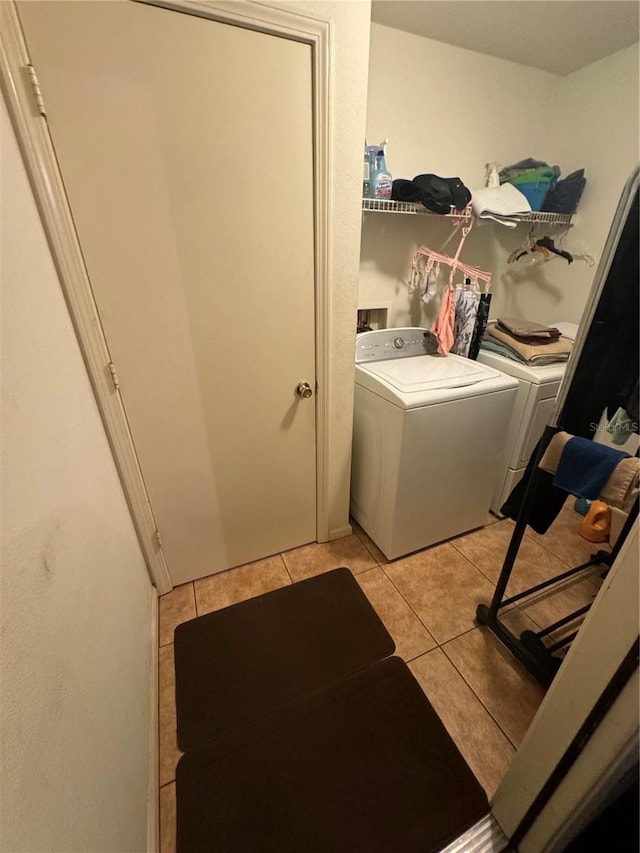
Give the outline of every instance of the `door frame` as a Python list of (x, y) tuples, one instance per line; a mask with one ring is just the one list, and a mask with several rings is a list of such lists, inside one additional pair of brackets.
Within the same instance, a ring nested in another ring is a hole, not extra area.
[[(0, 1), (0, 81), (76, 334), (152, 583), (159, 595), (170, 591), (172, 586), (152, 508), (133, 441), (108, 346), (86, 268), (47, 123), (46, 114), (14, 0)], [(329, 271), (330, 267), (331, 109), (330, 29), (329, 22), (243, 0), (131, 0), (310, 44), (312, 53), (314, 190), (316, 412), (316, 539), (325, 542), (329, 537), (328, 486), (328, 466), (330, 363)]]
[(568, 652), (491, 803), (493, 815), (509, 839), (513, 839), (521, 853), (559, 853), (598, 813), (616, 791), (616, 787), (638, 756), (638, 670), (633, 667), (637, 659), (639, 580), (638, 574), (639, 524), (636, 520)]

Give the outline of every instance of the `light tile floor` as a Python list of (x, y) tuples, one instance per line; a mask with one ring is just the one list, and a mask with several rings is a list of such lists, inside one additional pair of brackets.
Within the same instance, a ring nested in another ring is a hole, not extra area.
[[(396, 651), (407, 663), (489, 797), (495, 792), (543, 697), (544, 690), (486, 628), (475, 625), (476, 604), (490, 601), (514, 524), (488, 516), (486, 527), (395, 561), (388, 561), (363, 530), (354, 523), (353, 535), (330, 543), (314, 543), (178, 587), (159, 600), (159, 764), (161, 853), (175, 852), (175, 769), (180, 753), (176, 739), (173, 633), (178, 623), (342, 565), (349, 567), (396, 642)], [(542, 537), (528, 529), (507, 592), (513, 594), (585, 561), (597, 548), (577, 535), (580, 518), (567, 505), (549, 532)], [(601, 569), (589, 570), (501, 614), (513, 633), (541, 628), (594, 599), (599, 587)]]

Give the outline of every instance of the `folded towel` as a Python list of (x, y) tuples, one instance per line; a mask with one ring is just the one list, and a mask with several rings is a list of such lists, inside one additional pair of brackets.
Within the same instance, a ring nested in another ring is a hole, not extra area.
[[(612, 507), (628, 512), (640, 493), (640, 458), (624, 455), (618, 463), (602, 488), (598, 497)], [(556, 474), (564, 449), (572, 438), (568, 432), (560, 431), (553, 436), (539, 463), (540, 468), (550, 474)], [(595, 448), (604, 446), (590, 442)]]
[(497, 320), (498, 327), (518, 338), (527, 341), (556, 339), (560, 337), (560, 331), (559, 329), (531, 321), (499, 317)]
[(501, 345), (501, 354), (505, 354), (503, 349), (508, 349), (512, 354), (513, 359), (525, 365), (533, 367), (539, 367), (557, 363), (565, 363), (568, 359), (568, 354), (560, 352), (543, 353), (531, 355), (525, 357), (520, 350), (529, 346), (531, 346), (523, 343), (512, 347), (494, 338), (489, 334), (485, 336), (483, 343), (489, 343)]
[(499, 187), (495, 188), (488, 187), (472, 191), (472, 206), (474, 214), (480, 218), (489, 218), (501, 221), (510, 227), (514, 227), (521, 218), (528, 215), (531, 211), (531, 207), (526, 197), (513, 184), (503, 184)]
[(594, 500), (598, 498), (604, 486), (621, 460), (629, 456), (625, 453), (581, 437), (572, 437), (566, 444), (562, 453), (553, 482), (555, 486), (576, 496)]
[(485, 338), (481, 341), (480, 349), (482, 350), (496, 353), (504, 357), (522, 364), (526, 363), (524, 359), (512, 350), (496, 341)]
[(543, 344), (551, 342), (558, 341), (561, 336), (559, 332), (557, 334), (551, 335), (544, 333), (527, 336), (525, 335), (517, 335), (505, 329), (498, 320), (496, 324), (497, 328), (511, 336), (514, 340), (522, 343), (534, 345), (539, 344)]
[(539, 463), (539, 468), (551, 474), (555, 474), (557, 470), (564, 449), (568, 442), (572, 437), (569, 433), (562, 431), (555, 434), (551, 439)]
[(493, 323), (488, 326), (484, 339), (506, 346), (520, 356), (524, 363), (531, 365), (544, 365), (568, 360), (572, 347), (572, 342), (561, 337), (556, 341), (547, 341), (539, 343), (527, 343), (519, 341), (508, 333), (503, 331)]
[(624, 511), (629, 512), (640, 492), (640, 457), (629, 457), (621, 460), (601, 491), (600, 498), (611, 506)]

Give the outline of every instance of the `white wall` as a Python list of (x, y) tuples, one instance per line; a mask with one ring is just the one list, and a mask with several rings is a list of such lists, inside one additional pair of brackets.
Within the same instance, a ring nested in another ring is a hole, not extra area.
[[(560, 79), (549, 135), (547, 148), (566, 174), (578, 168), (585, 168), (588, 182), (578, 210), (575, 226), (567, 236), (567, 246), (588, 249), (597, 259), (601, 255), (622, 190), (640, 156), (640, 133), (639, 52), (636, 44)], [(532, 286), (519, 286), (514, 289), (513, 310), (518, 316), (535, 315), (542, 321), (566, 319), (578, 322), (596, 269), (587, 267), (584, 263), (565, 264), (561, 259), (538, 269)]]
[(2, 527), (0, 693), (0, 849), (9, 853), (32, 851), (89, 853), (93, 851), (142, 851), (148, 849), (147, 820), (149, 801), (152, 642), (151, 620), (153, 592), (119, 482), (3, 100), (1, 117), (2, 147)]
[(417, 173), (432, 172), (444, 176), (460, 176), (469, 187), (484, 185), (485, 165), (488, 161), (511, 162), (539, 149), (545, 140), (544, 117), (555, 97), (556, 75), (373, 23), (371, 29), (367, 118), (367, 143), (374, 144), (386, 137), (390, 139), (387, 163), (394, 176), (411, 178)]
[(332, 181), (330, 187), (330, 242), (331, 250), (330, 271), (331, 293), (329, 312), (331, 351), (331, 390), (329, 402), (329, 535), (348, 532), (354, 372), (355, 325), (358, 290), (358, 273), (361, 217), (360, 208), (362, 173), (361, 157), (365, 126), (369, 48), (370, 0), (325, 0), (283, 0), (266, 4), (329, 22), (331, 30), (331, 96), (333, 123), (331, 130)]
[[(367, 116), (367, 143), (372, 144), (389, 137), (387, 164), (394, 178), (411, 178), (420, 173), (434, 173), (441, 176), (459, 176), (469, 189), (484, 186), (486, 162), (510, 163), (527, 156), (542, 157), (546, 133), (544, 118), (551, 111), (556, 95), (556, 75), (372, 23)], [(369, 300), (392, 300), (391, 325), (430, 325), (437, 311), (437, 302), (425, 308), (416, 295), (410, 301), (406, 288), (412, 255), (421, 243), (440, 250), (452, 229), (451, 220), (371, 213), (365, 216), (362, 237), (359, 303), (364, 306)], [(500, 302), (499, 271), (506, 266), (506, 258), (524, 237), (482, 222), (469, 236), (462, 257), (471, 263), (494, 272), (493, 303)], [(457, 236), (448, 244), (446, 252), (455, 253)]]
[[(566, 236), (569, 244), (600, 254), (622, 186), (638, 156), (638, 45), (634, 46), (568, 76), (562, 77), (375, 24), (371, 25), (371, 40), (367, 127), (367, 142), (374, 143), (389, 137), (387, 164), (394, 177), (411, 177), (420, 172), (459, 176), (470, 189), (484, 185), (484, 163), (495, 160), (503, 165), (531, 156), (560, 166), (564, 175), (585, 166), (588, 180), (576, 227)], [(525, 316), (542, 321), (579, 320), (596, 269), (576, 261), (570, 268), (562, 258), (516, 277), (506, 262), (509, 254), (527, 238), (529, 227), (523, 225), (512, 231), (498, 225), (479, 223), (468, 239), (462, 258), (493, 273), (491, 315)], [(430, 324), (437, 309), (425, 309), (418, 299), (409, 300), (406, 287), (411, 258), (420, 242), (439, 250), (452, 229), (450, 223), (429, 218), (367, 213), (363, 229), (359, 304), (387, 300), (393, 302), (392, 325)], [(455, 250), (455, 239), (446, 250)]]

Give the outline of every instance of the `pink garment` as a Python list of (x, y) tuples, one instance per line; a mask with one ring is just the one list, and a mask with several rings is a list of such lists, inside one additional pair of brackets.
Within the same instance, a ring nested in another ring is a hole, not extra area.
[(441, 301), (440, 310), (431, 330), (438, 337), (439, 343), (438, 351), (442, 355), (448, 354), (452, 347), (454, 342), (454, 331), (456, 300), (453, 286), (450, 282), (446, 288)]

